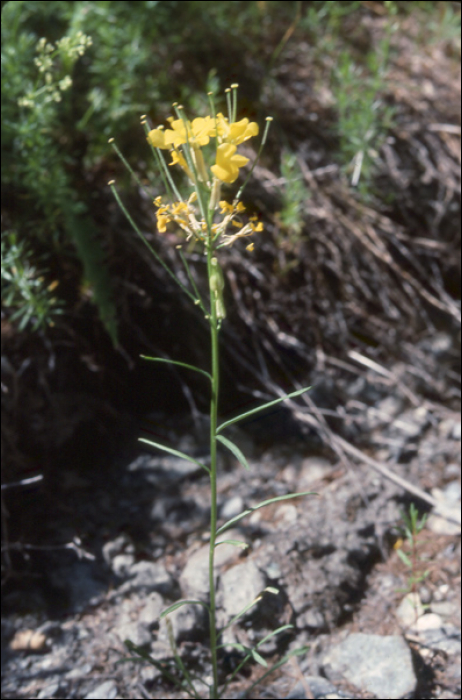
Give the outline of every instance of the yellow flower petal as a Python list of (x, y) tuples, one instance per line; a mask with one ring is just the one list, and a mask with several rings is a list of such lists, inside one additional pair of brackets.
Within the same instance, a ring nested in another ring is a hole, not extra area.
[(249, 121), (247, 117), (237, 122), (230, 124), (227, 118), (220, 112), (217, 116), (217, 128), (218, 134), (222, 141), (236, 145), (241, 143), (258, 134), (259, 130), (257, 123)]
[(170, 146), (166, 142), (165, 133), (166, 135), (165, 129), (159, 128), (150, 131), (147, 137), (148, 142), (150, 142), (152, 146), (156, 148), (166, 149)]
[(219, 204), (221, 209), (221, 213), (230, 213), (234, 212), (233, 205), (224, 200), (223, 200), (219, 202)]
[(164, 233), (166, 230), (166, 224), (170, 222), (172, 218), (168, 215), (164, 215), (159, 213), (159, 210), (157, 213), (157, 221), (158, 229), (160, 233)]
[(211, 136), (215, 135), (215, 124), (213, 119), (209, 116), (203, 118), (200, 117), (193, 120), (191, 127), (193, 138), (193, 146), (204, 146), (208, 144)]
[(171, 153), (172, 159), (170, 165), (180, 164), (179, 165), (185, 172), (190, 180), (194, 183), (194, 178), (190, 170), (184, 157), (181, 152), (177, 150), (173, 150)]
[(237, 148), (234, 144), (224, 143), (217, 147), (216, 164), (210, 168), (212, 172), (219, 180), (231, 184), (237, 179), (239, 172), (239, 168), (245, 166), (249, 161), (249, 159), (236, 153)]
[(198, 148), (209, 144), (210, 136), (215, 135), (216, 131), (214, 121), (210, 116), (204, 117), (199, 117), (190, 122), (186, 120), (169, 118), (171, 129), (167, 129), (165, 133), (165, 144), (172, 145), (176, 148), (188, 142), (193, 147)]

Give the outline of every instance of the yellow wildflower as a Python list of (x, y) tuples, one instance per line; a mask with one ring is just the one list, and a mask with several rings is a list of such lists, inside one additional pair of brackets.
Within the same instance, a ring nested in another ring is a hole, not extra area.
[(166, 149), (170, 146), (166, 143), (165, 136), (166, 133), (162, 126), (158, 128), (150, 131), (147, 137), (147, 139), (153, 147), (157, 148)]
[(156, 213), (157, 219), (158, 229), (160, 233), (164, 233), (166, 231), (166, 227), (167, 223), (171, 222), (172, 218), (168, 211), (168, 207), (163, 207), (158, 209)]
[(187, 175), (191, 182), (194, 182), (194, 177), (189, 168), (187, 164), (186, 160), (180, 151), (175, 149), (171, 151), (172, 160), (170, 164), (171, 165), (179, 164), (184, 171)]
[(168, 120), (172, 128), (166, 130), (165, 143), (173, 145), (176, 149), (180, 145), (184, 144), (188, 142), (193, 148), (199, 148), (208, 144), (211, 136), (215, 134), (215, 124), (213, 119), (209, 116), (204, 118), (199, 117), (190, 122), (186, 120), (169, 118)]
[(227, 143), (238, 145), (258, 134), (259, 130), (257, 123), (249, 121), (247, 117), (239, 121), (230, 124), (227, 118), (225, 118), (221, 112), (217, 116), (217, 129), (220, 140)]
[(211, 167), (212, 173), (221, 181), (231, 184), (237, 179), (239, 173), (239, 169), (248, 163), (249, 159), (241, 155), (236, 154), (237, 146), (229, 143), (223, 143), (217, 147), (216, 164)]
[(234, 209), (233, 205), (229, 203), (224, 200), (223, 200), (219, 202), (219, 203), (221, 211), (220, 213), (222, 214), (227, 213), (233, 213)]

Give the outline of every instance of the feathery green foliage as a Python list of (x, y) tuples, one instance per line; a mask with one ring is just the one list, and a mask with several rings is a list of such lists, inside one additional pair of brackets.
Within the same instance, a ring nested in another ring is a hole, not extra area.
[[(37, 42), (32, 34), (22, 31), (17, 8), (7, 8), (2, 23), (2, 118), (4, 138), (2, 142), (2, 186), (29, 203), (26, 213), (18, 216), (16, 246), (10, 253), (21, 250), (21, 239), (32, 237), (51, 248), (58, 247), (63, 234), (73, 243), (82, 262), (85, 277), (93, 292), (93, 297), (101, 318), (114, 344), (117, 340), (114, 305), (111, 296), (111, 285), (103, 251), (85, 203), (80, 200), (70, 174), (74, 166), (74, 160), (67, 148), (68, 136), (63, 128), (71, 112), (70, 90), (73, 82), (72, 75), (75, 64), (91, 44), (91, 39), (82, 32), (72, 29), (53, 44), (42, 38)], [(10, 289), (24, 289), (24, 278), (14, 277), (20, 266), (9, 267)], [(21, 318), (35, 316), (37, 296), (29, 296), (29, 309)], [(32, 285), (35, 268), (28, 266), (28, 289)], [(10, 244), (9, 238), (3, 244), (6, 250)], [(34, 286), (37, 293), (39, 286), (36, 279)]]

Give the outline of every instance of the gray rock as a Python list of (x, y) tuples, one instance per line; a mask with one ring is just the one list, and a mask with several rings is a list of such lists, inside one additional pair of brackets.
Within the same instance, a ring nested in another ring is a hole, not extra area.
[(404, 639), (400, 636), (384, 636), (356, 633), (350, 635), (342, 642), (327, 653), (323, 659), (323, 667), (328, 678), (333, 681), (344, 679), (361, 689), (373, 693), (380, 698), (397, 699), (407, 697), (416, 689), (416, 678), (414, 673), (410, 649)]
[(403, 401), (397, 397), (393, 396), (389, 396), (380, 401), (373, 407), (369, 407), (366, 412), (368, 429), (372, 430), (389, 425), (401, 411), (403, 406)]
[[(176, 643), (178, 644), (184, 641), (199, 641), (203, 639), (208, 619), (206, 607), (190, 604), (176, 609), (167, 616), (171, 624), (174, 638)], [(168, 642), (168, 635), (166, 618), (161, 618), (159, 630), (159, 639)]]
[(453, 337), (449, 334), (444, 332), (440, 332), (429, 338), (425, 338), (419, 345), (425, 350), (429, 350), (436, 358), (440, 359), (450, 353), (454, 343)]
[(308, 488), (313, 483), (319, 481), (332, 472), (333, 466), (328, 460), (320, 457), (308, 457), (303, 460), (300, 471), (300, 474), (297, 481), (297, 490), (303, 491)]
[(461, 483), (457, 480), (455, 480), (445, 485), (442, 491), (444, 498), (446, 501), (460, 504), (461, 498)]
[[(183, 597), (197, 599), (207, 601), (209, 590), (209, 546), (207, 545), (202, 547), (190, 556), (187, 563), (180, 576), (180, 585)], [(215, 569), (217, 575), (222, 565), (238, 559), (241, 550), (234, 545), (225, 543), (216, 547), (215, 554)], [(220, 539), (242, 539), (241, 533), (237, 530), (228, 530)]]
[(119, 610), (119, 615), (114, 627), (114, 632), (123, 643), (127, 638), (136, 645), (148, 647), (152, 640), (152, 629), (155, 624), (159, 622), (159, 617), (165, 606), (161, 597), (156, 593), (152, 593), (147, 599), (142, 607), (142, 597), (127, 598), (120, 603)]
[(461, 439), (461, 422), (453, 419), (454, 418), (448, 418), (441, 421), (438, 428), (441, 437), (448, 439), (459, 440)]
[(58, 693), (62, 693), (62, 689), (60, 683), (53, 683), (48, 685), (40, 691), (37, 696), (40, 700), (49, 698), (58, 697)]
[[(226, 615), (230, 618), (239, 613), (244, 607), (250, 603), (262, 592), (266, 585), (265, 578), (256, 565), (252, 560), (248, 560), (239, 565), (234, 566), (226, 571), (220, 578), (220, 586), (219, 599)], [(248, 616), (255, 612), (255, 606), (248, 612)]]
[(421, 436), (428, 424), (428, 411), (423, 407), (419, 407), (419, 408), (405, 412), (400, 415), (393, 421), (390, 431), (392, 435), (398, 435), (407, 440), (413, 440)]
[(455, 423), (455, 424), (452, 431), (451, 436), (453, 440), (461, 440), (462, 430), (462, 426), (460, 420), (456, 422)]
[(448, 479), (455, 478), (455, 479), (459, 478), (460, 472), (461, 471), (460, 464), (454, 462), (450, 462), (452, 463), (447, 464), (444, 470), (444, 475), (446, 479)]
[(93, 663), (86, 663), (78, 664), (69, 671), (66, 675), (66, 679), (71, 680), (77, 679), (81, 679), (85, 678), (89, 676), (93, 670)]
[(134, 554), (135, 549), (133, 544), (126, 534), (122, 534), (115, 539), (105, 543), (102, 549), (103, 557), (108, 565), (112, 566), (112, 562), (115, 557), (123, 553), (128, 554)]
[(240, 514), (245, 509), (244, 504), (243, 498), (239, 496), (234, 496), (226, 501), (223, 505), (220, 511), (220, 517), (225, 520), (228, 520)]
[(405, 628), (409, 627), (415, 623), (424, 613), (424, 609), (418, 593), (408, 593), (402, 600), (397, 609), (395, 614), (401, 625)]
[(111, 567), (114, 573), (121, 578), (125, 578), (130, 575), (130, 571), (135, 562), (135, 557), (131, 554), (118, 554), (111, 560)]
[(144, 599), (144, 606), (139, 614), (139, 621), (151, 627), (157, 623), (164, 608), (167, 607), (161, 595), (157, 592), (153, 592)]
[(178, 480), (194, 474), (203, 471), (201, 467), (195, 463), (175, 456), (154, 456), (147, 454), (141, 455), (130, 464), (129, 471), (134, 472), (142, 472), (145, 479), (152, 485), (161, 485), (167, 480)]
[(147, 624), (142, 624), (136, 620), (131, 620), (128, 616), (123, 616), (123, 619), (119, 623), (114, 626), (114, 631), (122, 643), (128, 640), (137, 646), (148, 647), (152, 639), (152, 634)]
[(91, 692), (85, 696), (84, 700), (99, 700), (103, 698), (111, 700), (117, 697), (117, 687), (114, 681), (109, 680), (104, 682), (98, 686)]
[(460, 601), (456, 602), (448, 601), (436, 601), (431, 604), (431, 611), (448, 620), (455, 620), (458, 616), (460, 620)]
[[(326, 679), (318, 676), (305, 676), (305, 680), (315, 700), (328, 696), (333, 697), (337, 692), (336, 687)], [(298, 699), (303, 700), (307, 697), (303, 683), (300, 681), (286, 697), (287, 700), (296, 700)]]
[(129, 571), (131, 578), (120, 587), (119, 591), (124, 594), (130, 591), (141, 589), (147, 589), (150, 591), (156, 591), (167, 594), (172, 593), (173, 580), (166, 570), (163, 564), (159, 562), (140, 561), (133, 564)]
[(431, 493), (438, 503), (438, 507), (436, 511), (432, 513), (427, 520), (426, 527), (433, 532), (437, 534), (452, 535), (460, 534), (461, 528), (460, 501), (454, 499), (455, 493), (455, 489), (449, 491), (450, 499), (448, 499), (445, 492), (439, 489), (433, 488)]
[(423, 630), (420, 634), (424, 639), (426, 645), (433, 650), (443, 652), (449, 655), (460, 655), (461, 651), (461, 630), (451, 624), (446, 624), (437, 629), (431, 629)]

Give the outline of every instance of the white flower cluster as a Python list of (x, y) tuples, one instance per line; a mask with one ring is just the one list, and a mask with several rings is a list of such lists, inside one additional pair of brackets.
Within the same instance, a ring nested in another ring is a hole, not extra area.
[(88, 47), (92, 46), (92, 40), (90, 36), (86, 35), (81, 31), (78, 31), (74, 37), (66, 36), (56, 42), (56, 47), (59, 51), (68, 56), (69, 59), (75, 60), (83, 55)]
[(39, 40), (36, 47), (37, 53), (34, 62), (44, 80), (44, 85), (33, 90), (18, 100), (19, 106), (31, 108), (35, 106), (39, 100), (43, 103), (58, 102), (62, 101), (62, 93), (72, 85), (72, 79), (69, 74), (57, 80), (52, 73), (58, 70), (55, 60), (59, 56), (69, 71), (69, 66), (74, 64), (77, 59), (83, 55), (88, 47), (92, 45), (92, 38), (80, 31), (73, 36), (66, 36), (57, 41), (55, 45), (46, 41), (44, 37)]

